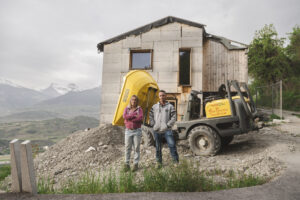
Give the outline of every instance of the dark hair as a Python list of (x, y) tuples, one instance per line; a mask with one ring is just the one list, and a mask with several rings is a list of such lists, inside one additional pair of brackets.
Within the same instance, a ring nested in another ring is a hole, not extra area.
[(166, 91), (164, 90), (160, 90), (159, 93), (162, 92), (166, 94)]

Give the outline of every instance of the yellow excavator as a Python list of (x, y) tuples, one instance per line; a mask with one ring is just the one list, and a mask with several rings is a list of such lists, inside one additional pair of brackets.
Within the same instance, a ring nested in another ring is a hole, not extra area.
[[(229, 144), (235, 135), (247, 133), (250, 131), (258, 129), (255, 122), (257, 117), (257, 111), (248, 88), (246, 84), (232, 80), (220, 86), (218, 94), (204, 98), (202, 105), (201, 100), (198, 96), (203, 92), (192, 90), (190, 94), (186, 107), (186, 111), (182, 120), (176, 122), (173, 128), (175, 138), (182, 140), (188, 138), (190, 148), (195, 155), (211, 156), (216, 154), (220, 151), (221, 147)], [(150, 108), (159, 101), (158, 96), (159, 88), (156, 82), (148, 72), (141, 70), (132, 70), (124, 77), (124, 81), (121, 92), (112, 123), (114, 125), (124, 126), (124, 122), (122, 115), (125, 108), (129, 103), (130, 97), (134, 94), (138, 96), (139, 100), (139, 105), (143, 108), (144, 114), (144, 119), (142, 128), (143, 132), (143, 140), (146, 146), (154, 145), (154, 134), (152, 129), (148, 124)], [(231, 91), (233, 86), (234, 92)], [(199, 115), (203, 112), (203, 116)], [(243, 87), (243, 93), (241, 90)]]

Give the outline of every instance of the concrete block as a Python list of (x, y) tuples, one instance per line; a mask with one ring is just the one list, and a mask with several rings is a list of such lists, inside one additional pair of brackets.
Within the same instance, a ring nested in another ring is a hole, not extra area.
[(187, 38), (191, 37), (196, 38), (202, 38), (203, 36), (203, 29), (201, 28), (194, 27), (186, 25), (182, 25), (182, 36), (183, 38), (187, 37)]
[(119, 89), (119, 87), (120, 83), (118, 82), (114, 82), (116, 83), (112, 83), (108, 84), (109, 83), (102, 84), (102, 89), (101, 93), (103, 93), (101, 94), (113, 91), (118, 91)]
[(191, 54), (191, 63), (192, 71), (195, 72), (202, 72), (203, 64), (202, 48), (193, 48)]
[(177, 91), (177, 84), (175, 83), (166, 83), (158, 82), (158, 84), (159, 88), (164, 90), (168, 93), (176, 93)]
[(114, 113), (116, 108), (117, 102), (113, 104), (111, 103), (109, 103), (101, 104), (100, 112), (101, 114), (100, 113), (101, 117), (103, 114), (108, 114), (113, 115)]
[(202, 90), (202, 73), (200, 72), (192, 72), (192, 77), (191, 82), (193, 91), (194, 90)]
[(102, 81), (102, 85), (106, 85), (104, 86), (106, 87), (113, 83), (120, 83), (121, 80), (120, 75), (120, 71), (116, 72), (104, 72), (103, 74)]
[(104, 51), (102, 52), (107, 53), (121, 53), (122, 51), (122, 40), (120, 40), (120, 41), (109, 44), (104, 45)]
[(101, 101), (103, 104), (108, 103), (117, 103), (119, 97), (119, 93), (116, 93), (112, 91), (110, 93), (106, 93), (102, 94), (103, 98), (101, 96)]
[(108, 72), (120, 72), (122, 67), (121, 68), (122, 64), (121, 62), (117, 63), (103, 63), (103, 73)]
[(129, 70), (130, 60), (130, 53), (123, 53), (122, 56), (121, 71), (122, 72), (126, 72), (126, 74)]
[(147, 42), (148, 41), (143, 41), (141, 44), (141, 48), (144, 49), (153, 49), (154, 45), (154, 42), (153, 41)]
[(173, 31), (161, 31), (161, 40), (164, 41), (172, 40), (172, 41), (176, 40), (180, 40), (181, 38), (181, 34), (180, 30), (175, 30)]
[(142, 41), (142, 43), (147, 42), (160, 41), (160, 29), (153, 29), (148, 32), (144, 33), (141, 35)]
[(22, 183), (21, 166), (20, 147), (20, 141), (17, 139), (15, 139), (10, 142), (11, 161), (11, 172), (12, 182), (12, 186), (11, 188), (12, 192), (22, 192)]
[(113, 119), (114, 114), (102, 114), (100, 117), (100, 123), (103, 124), (111, 124)]
[(156, 62), (153, 62), (153, 68), (155, 71), (162, 72), (170, 72), (172, 68), (172, 61), (160, 61)]
[(122, 43), (123, 48), (136, 48), (141, 47), (141, 35), (136, 35), (138, 36), (130, 36), (126, 38), (122, 41), (124, 43)]
[(36, 179), (35, 175), (33, 162), (32, 151), (31, 142), (28, 140), (27, 140), (21, 143), (21, 160), (22, 180), (22, 191), (24, 192), (28, 192), (32, 194), (37, 194), (37, 190)]
[(157, 41), (159, 42), (154, 42), (154, 52), (173, 52), (174, 48), (173, 43), (173, 41)]
[(161, 31), (177, 31), (181, 29), (182, 24), (177, 22), (173, 22), (175, 23), (172, 23), (165, 25), (161, 27), (160, 28)]
[(175, 40), (177, 41), (173, 41), (173, 52), (177, 51), (178, 53), (179, 49), (180, 47), (181, 49), (181, 40)]
[(159, 76), (158, 81), (160, 83), (164, 83), (172, 85), (177, 86), (177, 72), (170, 72), (166, 71), (168, 72), (159, 72)]
[(179, 70), (179, 48), (178, 50), (173, 52), (172, 68), (173, 73), (174, 72), (178, 72)]
[(181, 44), (181, 48), (191, 48), (198, 47), (202, 47), (202, 40), (183, 40), (182, 38)]
[(122, 61), (122, 53), (118, 53), (120, 52), (116, 53), (105, 53), (103, 57), (103, 64), (117, 63), (121, 63)]
[(153, 56), (153, 60), (154, 62), (167, 61), (172, 61), (173, 59), (173, 52), (171, 51), (168, 51), (164, 52), (154, 52)]

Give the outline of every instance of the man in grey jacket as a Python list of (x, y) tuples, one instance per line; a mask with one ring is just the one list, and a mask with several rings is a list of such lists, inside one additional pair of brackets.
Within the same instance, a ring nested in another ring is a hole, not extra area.
[(168, 144), (170, 151), (172, 157), (174, 162), (177, 163), (179, 162), (179, 158), (176, 147), (175, 141), (173, 135), (172, 129), (171, 129), (174, 124), (176, 120), (176, 113), (175, 109), (173, 105), (166, 101), (166, 93), (164, 90), (160, 90), (159, 93), (159, 102), (152, 107), (149, 115), (150, 121), (150, 126), (152, 126), (153, 127), (156, 145), (156, 157), (157, 163), (158, 163), (160, 167), (162, 163), (162, 140), (164, 136)]

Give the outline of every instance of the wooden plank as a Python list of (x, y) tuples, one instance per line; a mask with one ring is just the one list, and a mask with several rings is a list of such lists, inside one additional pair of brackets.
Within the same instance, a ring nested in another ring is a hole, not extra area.
[(217, 64), (217, 60), (216, 58), (217, 54), (216, 56), (217, 52), (217, 46), (215, 42), (214, 41), (213, 56), (213, 60), (214, 58), (213, 63), (213, 69), (212, 67), (213, 71), (213, 72), (212, 88), (211, 89), (213, 90), (215, 88), (217, 76), (217, 70), (216, 68)]
[(227, 66), (227, 62), (226, 64), (227, 58), (227, 52), (228, 50), (224, 48), (223, 49), (224, 53), (223, 58), (223, 62), (222, 60), (223, 65), (222, 78), (222, 82), (225, 83), (226, 78)]
[(207, 81), (207, 41), (205, 41), (203, 47), (203, 58), (202, 56), (203, 61), (202, 76), (202, 90), (205, 91), (207, 90), (207, 83), (206, 85)]

